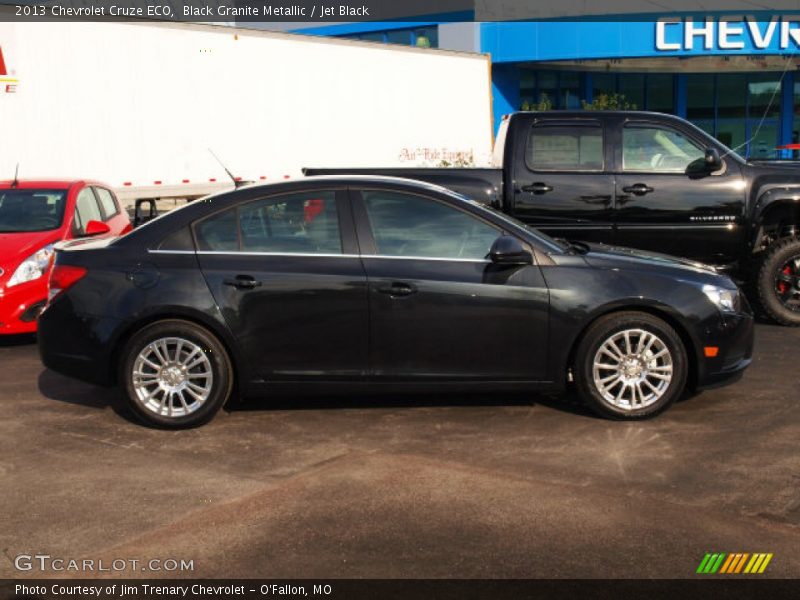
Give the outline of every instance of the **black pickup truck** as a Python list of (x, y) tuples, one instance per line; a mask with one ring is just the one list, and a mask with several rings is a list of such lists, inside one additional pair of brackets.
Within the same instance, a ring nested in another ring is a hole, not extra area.
[(306, 175), (353, 173), (391, 175), (433, 182), (496, 208), (555, 237), (617, 245), (682, 256), (726, 269), (746, 285), (768, 314), (782, 324), (800, 326), (800, 164), (746, 160), (691, 123), (671, 115), (634, 111), (616, 112), (554, 111), (515, 113), (504, 118), (496, 140), (491, 168), (468, 168), (304, 169)]

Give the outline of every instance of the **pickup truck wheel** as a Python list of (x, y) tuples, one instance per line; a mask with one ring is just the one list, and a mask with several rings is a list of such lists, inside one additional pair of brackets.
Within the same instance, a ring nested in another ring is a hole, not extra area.
[(800, 238), (790, 237), (778, 241), (768, 248), (760, 266), (757, 279), (758, 294), (761, 305), (765, 312), (775, 321), (780, 324), (790, 326), (800, 326)]
[(138, 418), (148, 424), (163, 428), (178, 429), (194, 427), (209, 421), (231, 396), (233, 381), (233, 371), (226, 350), (214, 335), (196, 324), (180, 320), (166, 320), (149, 325), (133, 336), (126, 344), (121, 355), (121, 381), (130, 406)]
[(664, 321), (650, 314), (637, 312), (621, 312), (602, 317), (590, 326), (580, 343), (576, 352), (575, 381), (580, 395), (591, 409), (602, 416), (623, 420), (638, 420), (652, 417), (664, 411), (683, 391), (687, 377), (687, 357), (683, 343), (672, 327)]

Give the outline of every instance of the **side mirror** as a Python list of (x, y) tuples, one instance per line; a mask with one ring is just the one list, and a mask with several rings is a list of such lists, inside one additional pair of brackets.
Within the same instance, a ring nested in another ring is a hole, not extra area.
[(111, 228), (107, 224), (100, 221), (92, 220), (87, 223), (85, 229), (83, 236), (88, 237), (108, 234), (111, 232)]
[(716, 148), (710, 147), (705, 150), (704, 156), (693, 161), (689, 164), (685, 173), (691, 177), (704, 177), (722, 168), (723, 164), (719, 152)]
[(705, 155), (704, 157), (706, 169), (711, 172), (719, 170), (722, 166), (722, 160), (718, 151), (716, 148), (710, 147), (705, 150)]
[(503, 235), (495, 240), (489, 252), (489, 257), (493, 263), (497, 264), (514, 265), (528, 265), (533, 264), (533, 257), (529, 249), (527, 249), (519, 239), (513, 236)]

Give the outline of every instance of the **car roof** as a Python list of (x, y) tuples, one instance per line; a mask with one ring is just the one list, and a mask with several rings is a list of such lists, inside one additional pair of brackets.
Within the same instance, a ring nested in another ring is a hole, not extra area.
[(29, 180), (21, 179), (16, 181), (12, 180), (0, 180), (0, 189), (45, 189), (66, 190), (77, 185), (92, 185), (112, 189), (112, 187), (101, 181), (89, 179), (75, 179), (71, 180), (57, 179), (31, 179)]

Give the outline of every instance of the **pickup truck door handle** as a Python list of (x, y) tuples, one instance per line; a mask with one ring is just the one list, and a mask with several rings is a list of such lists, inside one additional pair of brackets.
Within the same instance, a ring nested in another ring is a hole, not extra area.
[(234, 287), (238, 289), (248, 290), (253, 289), (262, 285), (262, 282), (256, 280), (252, 276), (246, 275), (238, 275), (233, 278), (225, 278), (222, 283), (225, 285)]
[(522, 186), (521, 190), (525, 192), (530, 192), (534, 194), (543, 194), (548, 192), (553, 191), (554, 188), (542, 182), (536, 182), (529, 185)]
[(654, 191), (654, 188), (642, 183), (638, 183), (633, 185), (624, 187), (622, 188), (625, 193), (641, 196)]
[(588, 195), (584, 196), (580, 196), (580, 200), (588, 204), (610, 204), (612, 199), (611, 195)]
[(376, 287), (376, 291), (383, 294), (387, 294), (393, 297), (405, 297), (414, 294), (417, 290), (416, 286), (408, 283), (398, 282), (392, 282), (386, 284), (380, 285)]

